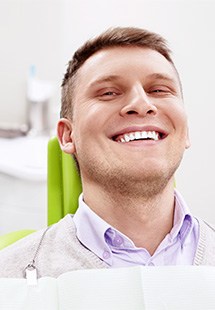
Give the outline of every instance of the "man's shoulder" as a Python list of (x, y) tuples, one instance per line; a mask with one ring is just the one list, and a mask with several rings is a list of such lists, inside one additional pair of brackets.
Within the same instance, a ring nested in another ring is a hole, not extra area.
[(198, 246), (195, 258), (195, 264), (198, 265), (211, 265), (215, 266), (215, 225), (209, 223), (203, 220), (198, 218), (199, 226), (199, 239)]
[(56, 248), (56, 243), (58, 248), (61, 243), (61, 241), (66, 239), (68, 233), (70, 236), (70, 242), (72, 245), (72, 239), (74, 238), (72, 232), (75, 228), (73, 226), (73, 221), (71, 221), (71, 227), (69, 227), (70, 231), (66, 229), (68, 225), (68, 215), (66, 220), (65, 218), (53, 225), (47, 228), (42, 229), (32, 233), (25, 237), (8, 246), (0, 251), (0, 266), (4, 266), (0, 270), (0, 277), (23, 277), (23, 275), (25, 268), (34, 258), (37, 253), (38, 256), (53, 253)]
[(198, 220), (200, 227), (200, 231), (201, 229), (204, 233), (208, 233), (211, 234), (212, 238), (214, 236), (215, 238), (215, 224), (212, 224), (207, 221), (203, 220), (199, 218), (196, 219)]
[(30, 234), (25, 237), (6, 247), (0, 251), (0, 255), (2, 256), (2, 254), (17, 251), (23, 250), (25, 248), (29, 248), (31, 251), (37, 241), (41, 241), (40, 240), (43, 236), (49, 239), (54, 239), (63, 237), (62, 236), (63, 230), (65, 234), (67, 228), (69, 227), (72, 232), (72, 229), (75, 233), (75, 227), (72, 218), (68, 226), (68, 215), (62, 219), (58, 222), (48, 227), (43, 228)]
[[(38, 243), (43, 233), (43, 229), (33, 233), (25, 237), (6, 247), (0, 251), (0, 266), (4, 267), (0, 269), (0, 277), (13, 277), (14, 273), (14, 270), (19, 270), (17, 277), (23, 277), (24, 270), (30, 262), (32, 260), (32, 256), (35, 250), (35, 247)], [(22, 266), (22, 270), (20, 270), (20, 266)]]

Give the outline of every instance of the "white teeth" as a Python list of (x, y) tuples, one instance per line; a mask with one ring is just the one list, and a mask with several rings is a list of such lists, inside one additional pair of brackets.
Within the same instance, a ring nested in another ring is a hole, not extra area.
[(152, 131), (151, 130), (148, 134), (148, 137), (153, 139), (154, 136)]
[(135, 133), (134, 136), (135, 134), (135, 139), (141, 139), (141, 132), (135, 132)]
[(157, 132), (153, 132), (154, 138), (155, 141), (159, 140), (159, 134)]
[(132, 132), (131, 134), (130, 132), (129, 137), (131, 141), (135, 140), (136, 137), (135, 136)]
[(155, 141), (159, 140), (159, 136), (158, 132), (152, 131), (136, 131), (138, 132), (134, 132), (127, 134), (123, 135), (123, 137), (118, 141), (123, 143), (135, 140), (144, 139), (148, 139), (146, 138), (153, 139)]
[(130, 141), (130, 137), (129, 136), (125, 134), (124, 137), (125, 141), (128, 142)]
[(141, 138), (146, 139), (147, 137), (148, 136), (146, 131), (142, 131), (144, 132), (141, 132)]

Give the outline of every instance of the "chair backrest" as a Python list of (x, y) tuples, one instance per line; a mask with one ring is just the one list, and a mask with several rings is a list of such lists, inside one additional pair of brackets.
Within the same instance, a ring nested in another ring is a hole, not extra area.
[(78, 206), (78, 198), (82, 190), (81, 179), (77, 167), (76, 163), (73, 157), (61, 151), (58, 140), (55, 136), (54, 138), (50, 139), (48, 145), (48, 171), (47, 178), (48, 200), (48, 225), (55, 223), (65, 216), (66, 214), (70, 213), (74, 214)]

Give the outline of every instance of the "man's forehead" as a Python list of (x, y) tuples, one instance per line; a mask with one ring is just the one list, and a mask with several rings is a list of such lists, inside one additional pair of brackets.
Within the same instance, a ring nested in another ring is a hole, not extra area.
[(82, 67), (86, 66), (91, 66), (95, 65), (101, 61), (102, 63), (104, 60), (108, 63), (109, 57), (118, 58), (124, 56), (124, 58), (129, 57), (128, 59), (133, 56), (132, 55), (131, 53), (133, 53), (137, 52), (142, 53), (147, 52), (153, 54), (157, 54), (165, 58), (164, 56), (157, 51), (147, 47), (141, 46), (112, 46), (114, 47), (109, 47), (103, 48), (93, 54), (83, 63)]
[(85, 85), (92, 86), (107, 82), (115, 82), (126, 79), (126, 75), (134, 70), (143, 77), (148, 75), (148, 79), (165, 80), (174, 80), (178, 83), (178, 76), (173, 64), (168, 61), (165, 57), (155, 50), (143, 47), (114, 47), (98, 51), (86, 60), (86, 61), (79, 70), (77, 74), (77, 82), (84, 82)]

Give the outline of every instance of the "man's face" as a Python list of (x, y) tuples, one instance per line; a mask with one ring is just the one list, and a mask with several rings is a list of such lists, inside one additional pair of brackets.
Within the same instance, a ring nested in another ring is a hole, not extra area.
[(106, 185), (114, 180), (123, 180), (122, 184), (133, 182), (141, 182), (164, 176), (170, 178), (179, 165), (184, 151), (189, 145), (187, 129), (187, 119), (185, 114), (179, 81), (175, 69), (160, 53), (150, 49), (138, 47), (116, 47), (99, 51), (89, 58), (78, 71), (73, 103), (74, 104), (71, 136), (75, 154), (79, 163), (83, 182), (93, 182)]

